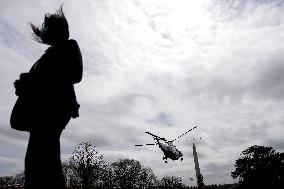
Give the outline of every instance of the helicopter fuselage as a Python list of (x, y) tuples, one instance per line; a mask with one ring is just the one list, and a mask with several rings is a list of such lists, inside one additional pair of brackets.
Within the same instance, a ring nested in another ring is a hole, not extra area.
[(162, 151), (163, 151), (164, 155), (163, 159), (168, 159), (168, 158), (173, 160), (177, 160), (183, 156), (183, 154), (171, 143), (165, 144), (159, 141), (157, 141), (157, 144)]

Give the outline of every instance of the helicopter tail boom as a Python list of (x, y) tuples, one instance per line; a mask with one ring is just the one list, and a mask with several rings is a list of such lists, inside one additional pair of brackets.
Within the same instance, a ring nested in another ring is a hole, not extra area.
[(151, 135), (154, 139), (166, 141), (166, 139), (164, 138), (162, 138), (149, 132), (144, 132), (147, 134)]

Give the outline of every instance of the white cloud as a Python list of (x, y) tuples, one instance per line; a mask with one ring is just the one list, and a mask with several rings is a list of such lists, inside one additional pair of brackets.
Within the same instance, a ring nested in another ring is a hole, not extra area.
[[(170, 174), (181, 176), (187, 184), (196, 184), (188, 179), (195, 176), (191, 148), (192, 138), (203, 138), (196, 144), (200, 155), (200, 166), (207, 184), (233, 182), (229, 173), (233, 170), (233, 162), (246, 147), (256, 144), (273, 146), (276, 150), (283, 151), (284, 147), (281, 141), (283, 137), (283, 82), (284, 61), (282, 43), (284, 22), (283, 3), (279, 1), (248, 1), (204, 1), (192, 4), (185, 0), (151, 1), (126, 0), (122, 1), (98, 1), (64, 1), (64, 10), (70, 25), (71, 37), (77, 40), (81, 48), (84, 62), (84, 79), (76, 88), (81, 108), (79, 118), (71, 121), (62, 135), (62, 159), (66, 159), (73, 150), (74, 145), (82, 141), (95, 140), (99, 151), (111, 162), (119, 158), (131, 157), (154, 169), (158, 175)], [(20, 152), (19, 156), (24, 157), (27, 135), (9, 130), (9, 114), (15, 99), (12, 82), (17, 78), (19, 73), (27, 70), (43, 52), (46, 47), (31, 40), (28, 22), (40, 24), (45, 13), (54, 11), (62, 3), (57, 1), (19, 1), (15, 2), (1, 1), (0, 22), (0, 45), (1, 65), (0, 75), (1, 99), (1, 122), (0, 128), (6, 135), (0, 135), (0, 140), (11, 142)], [(198, 128), (179, 141), (177, 145), (185, 154), (184, 162), (171, 162), (165, 165), (162, 160), (162, 152), (155, 147), (138, 149), (132, 147), (138, 143), (149, 143), (152, 139), (143, 132), (149, 131), (170, 139), (174, 138), (197, 124)], [(1, 143), (0, 162), (0, 175), (8, 174), (7, 167), (3, 167), (4, 158), (15, 157), (15, 152), (7, 147), (3, 148), (5, 143)], [(22, 166), (17, 159), (9, 173)], [(13, 142), (17, 136), (22, 139)]]

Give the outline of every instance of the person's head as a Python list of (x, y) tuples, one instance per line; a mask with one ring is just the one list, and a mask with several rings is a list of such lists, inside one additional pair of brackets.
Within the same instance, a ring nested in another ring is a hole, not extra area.
[(67, 40), (69, 37), (69, 31), (67, 19), (65, 17), (63, 12), (62, 5), (61, 6), (59, 10), (58, 10), (53, 14), (46, 14), (44, 18), (44, 21), (41, 27), (38, 27), (30, 23), (30, 25), (33, 31), (33, 36), (36, 41), (45, 44), (52, 45), (56, 44), (61, 41)]

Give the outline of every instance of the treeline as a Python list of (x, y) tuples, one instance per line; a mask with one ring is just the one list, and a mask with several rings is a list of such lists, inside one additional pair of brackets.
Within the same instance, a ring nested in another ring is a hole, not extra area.
[[(117, 161), (110, 164), (104, 159), (103, 155), (99, 154), (94, 144), (90, 142), (83, 142), (75, 146), (75, 149), (70, 158), (62, 164), (63, 172), (65, 179), (67, 188), (70, 189), (142, 189), (184, 189), (189, 187), (185, 185), (180, 177), (165, 175), (159, 180), (151, 168), (143, 166), (139, 161), (132, 159), (120, 159)], [(24, 174), (23, 172), (14, 176), (6, 177), (0, 177), (0, 188), (10, 189), (23, 188), (24, 182)]]
[(175, 188), (188, 188), (183, 183), (181, 178), (173, 176), (164, 176), (160, 181), (156, 176), (151, 168), (142, 166), (139, 161), (132, 159), (121, 159), (117, 161), (110, 164), (104, 159), (103, 155), (99, 154), (96, 149), (94, 144), (90, 142), (82, 142), (76, 146), (74, 151), (72, 155), (63, 165), (63, 171), (65, 176), (67, 187), (70, 189), (81, 189), (101, 188), (99, 189), (110, 188), (124, 189), (129, 188), (129, 189), (164, 188)]
[(0, 177), (0, 189), (22, 189), (24, 185), (24, 172), (20, 172), (22, 173), (17, 174), (14, 176), (8, 176)]
[[(184, 188), (193, 189), (198, 187), (189, 187), (185, 185), (180, 177), (170, 176), (165, 175), (159, 180), (151, 168), (143, 166), (139, 161), (132, 159), (121, 159), (113, 163), (109, 163), (104, 159), (103, 155), (99, 154), (96, 149), (94, 144), (90, 142), (82, 142), (76, 146), (74, 151), (69, 159), (62, 164), (64, 177), (68, 189), (186, 189)], [(241, 157), (235, 161), (235, 170), (230, 173), (232, 177), (240, 181), (236, 184), (213, 185), (201, 186), (205, 189), (229, 189), (236, 188), (240, 189), (257, 188), (267, 188), (280, 189), (284, 188), (284, 153), (277, 152), (271, 147), (260, 146), (254, 145), (241, 152)], [(24, 182), (24, 173), (22, 172), (14, 176), (0, 177), (0, 189), (18, 189), (23, 188)]]

